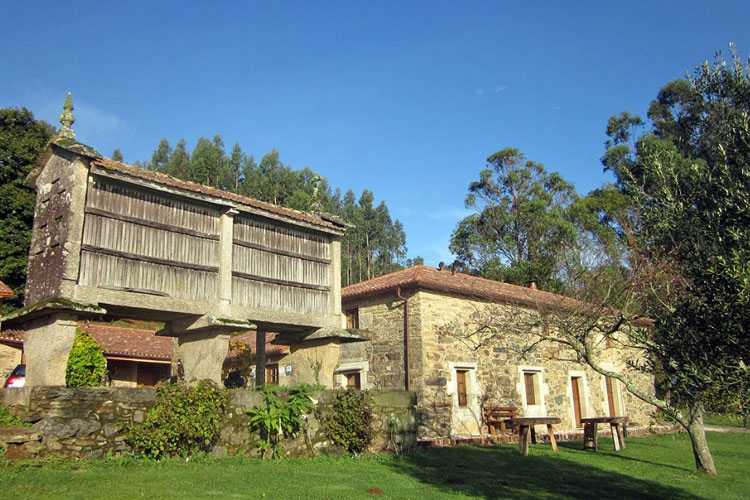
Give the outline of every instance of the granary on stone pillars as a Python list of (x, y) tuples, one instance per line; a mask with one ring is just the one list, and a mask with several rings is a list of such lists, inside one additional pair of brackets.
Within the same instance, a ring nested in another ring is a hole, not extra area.
[[(73, 129), (73, 103), (69, 94), (60, 120), (63, 125), (58, 136), (51, 140), (38, 165), (26, 181), (37, 193), (24, 308), (4, 320), (24, 327), (28, 385), (64, 385), (67, 360), (79, 319), (102, 315), (140, 318), (166, 322), (161, 334), (176, 337), (186, 378), (220, 380), (230, 332), (256, 327), (262, 347), (266, 331), (292, 333), (300, 343), (308, 337), (334, 339), (342, 333), (343, 318), (340, 309), (340, 240), (346, 225), (335, 217), (292, 210), (104, 158), (94, 149), (76, 141)], [(258, 363), (262, 368), (263, 352), (259, 348)]]

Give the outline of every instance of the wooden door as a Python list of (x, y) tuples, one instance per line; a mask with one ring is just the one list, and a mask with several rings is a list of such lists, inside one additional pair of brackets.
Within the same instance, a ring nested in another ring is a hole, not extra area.
[(578, 428), (582, 427), (581, 419), (582, 415), (581, 392), (581, 377), (571, 377), (572, 392), (573, 406), (574, 411), (575, 423), (576, 427)]
[(537, 400), (535, 386), (535, 382), (534, 378), (536, 373), (524, 372), (524, 380), (526, 396), (526, 405), (537, 405)]

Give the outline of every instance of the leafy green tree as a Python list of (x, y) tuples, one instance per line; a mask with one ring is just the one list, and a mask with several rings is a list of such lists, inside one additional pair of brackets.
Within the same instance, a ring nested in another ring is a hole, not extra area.
[(163, 173), (170, 173), (169, 170), (170, 161), (172, 156), (172, 149), (169, 142), (166, 138), (162, 138), (152, 156), (151, 160), (148, 164), (149, 169)]
[(91, 337), (85, 330), (77, 329), (76, 331), (74, 343), (71, 349), (66, 370), (66, 385), (69, 387), (95, 387), (105, 385), (107, 378), (107, 362), (103, 353), (103, 349), (96, 340)]
[(736, 54), (729, 64), (719, 55), (713, 65), (704, 62), (690, 78), (666, 84), (648, 110), (653, 123), (650, 132), (638, 136), (641, 119), (625, 114), (610, 119), (608, 130), (611, 139), (602, 163), (616, 175), (618, 191), (626, 200), (619, 215), (629, 212), (629, 224), (613, 224), (621, 234), (629, 233), (630, 269), (646, 269), (646, 279), (634, 280), (635, 291), (655, 325), (650, 331), (631, 335), (631, 341), (645, 349), (647, 361), (642, 369), (661, 375), (671, 396), (669, 400), (644, 393), (616, 374), (607, 373), (593, 364), (598, 371), (621, 379), (635, 395), (661, 408), (665, 414), (680, 423), (690, 435), (697, 469), (716, 476), (717, 471), (705, 437), (703, 417), (707, 404), (733, 404), (748, 386), (750, 359), (750, 317), (747, 313), (750, 301), (750, 119), (750, 66), (741, 62)]
[(113, 151), (111, 159), (115, 161), (122, 162), (123, 162), (123, 155), (120, 149), (118, 148), (117, 148)]
[(24, 185), (25, 178), (36, 164), (48, 141), (54, 133), (54, 128), (44, 121), (36, 120), (31, 112), (24, 108), (17, 109), (0, 109), (0, 279), (14, 290), (15, 295), (3, 303), (4, 312), (7, 313), (23, 305), (25, 280), (35, 202), (34, 192)]
[(190, 180), (191, 161), (190, 154), (188, 153), (185, 140), (181, 138), (176, 145), (169, 158), (165, 173), (174, 177), (186, 180)]
[(475, 272), (485, 277), (522, 285), (533, 282), (543, 289), (557, 289), (562, 266), (568, 250), (576, 244), (576, 229), (565, 213), (576, 197), (574, 186), (557, 173), (548, 173), (541, 164), (526, 160), (524, 155), (516, 148), (506, 148), (491, 155), (487, 160), (487, 168), (481, 171), (479, 181), (470, 183), (466, 203), (466, 207), (475, 209), (476, 213), (460, 221), (451, 238), (450, 249), (462, 262)]

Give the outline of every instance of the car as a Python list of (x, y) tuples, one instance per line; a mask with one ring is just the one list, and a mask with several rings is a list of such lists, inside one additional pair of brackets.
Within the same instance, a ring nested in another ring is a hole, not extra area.
[(25, 379), (25, 364), (21, 364), (16, 366), (7, 379), (4, 386), (6, 388), (13, 388), (24, 387)]

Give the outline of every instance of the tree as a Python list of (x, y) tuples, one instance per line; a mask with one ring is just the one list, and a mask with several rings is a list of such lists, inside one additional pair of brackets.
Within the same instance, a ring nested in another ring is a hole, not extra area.
[(155, 171), (163, 173), (169, 173), (169, 166), (172, 153), (172, 149), (169, 142), (166, 138), (162, 138), (152, 156), (151, 160), (148, 164), (148, 168)]
[(44, 121), (36, 120), (31, 112), (24, 108), (17, 109), (0, 109), (0, 279), (14, 290), (15, 295), (6, 301), (3, 307), (6, 313), (22, 306), (24, 297), (24, 288), (35, 202), (35, 193), (24, 184), (26, 177), (36, 164), (48, 141), (54, 133), (54, 128)]
[(457, 255), (459, 261), (481, 276), (521, 285), (533, 282), (544, 289), (555, 289), (558, 285), (562, 263), (568, 249), (574, 245), (576, 239), (574, 226), (566, 216), (567, 207), (577, 198), (573, 186), (557, 173), (548, 173), (541, 164), (526, 160), (524, 155), (516, 148), (506, 148), (491, 155), (487, 160), (487, 168), (481, 171), (479, 181), (470, 183), (465, 205), (477, 211), (460, 222), (451, 237), (450, 250)]
[[(619, 214), (618, 231), (627, 236), (631, 277), (627, 292), (654, 322), (650, 330), (631, 328), (624, 340), (644, 351), (642, 369), (663, 379), (670, 398), (661, 398), (638, 391), (624, 376), (604, 371), (596, 361), (592, 342), (595, 335), (614, 335), (613, 327), (626, 327), (634, 317), (624, 311), (597, 315), (590, 328), (570, 328), (566, 335), (578, 354), (600, 373), (620, 378), (636, 396), (655, 405), (685, 428), (691, 438), (697, 470), (716, 476), (717, 472), (705, 435), (702, 418), (707, 405), (733, 403), (745, 407), (750, 365), (750, 315), (746, 314), (750, 305), (750, 113), (750, 65), (741, 63), (735, 51), (733, 61), (728, 64), (719, 54), (713, 66), (706, 63), (696, 69), (692, 77), (666, 84), (648, 110), (653, 123), (650, 132), (638, 135), (641, 119), (625, 114), (611, 118), (607, 133), (612, 137), (602, 163), (615, 174), (619, 193), (627, 200)], [(601, 318), (611, 318), (608, 326), (600, 327)]]
[(167, 174), (180, 179), (189, 180), (191, 164), (190, 154), (188, 153), (185, 140), (181, 138), (176, 145), (174, 150), (170, 156), (166, 169)]
[(115, 161), (122, 162), (123, 162), (123, 155), (120, 149), (118, 148), (117, 148), (113, 151), (111, 159)]

